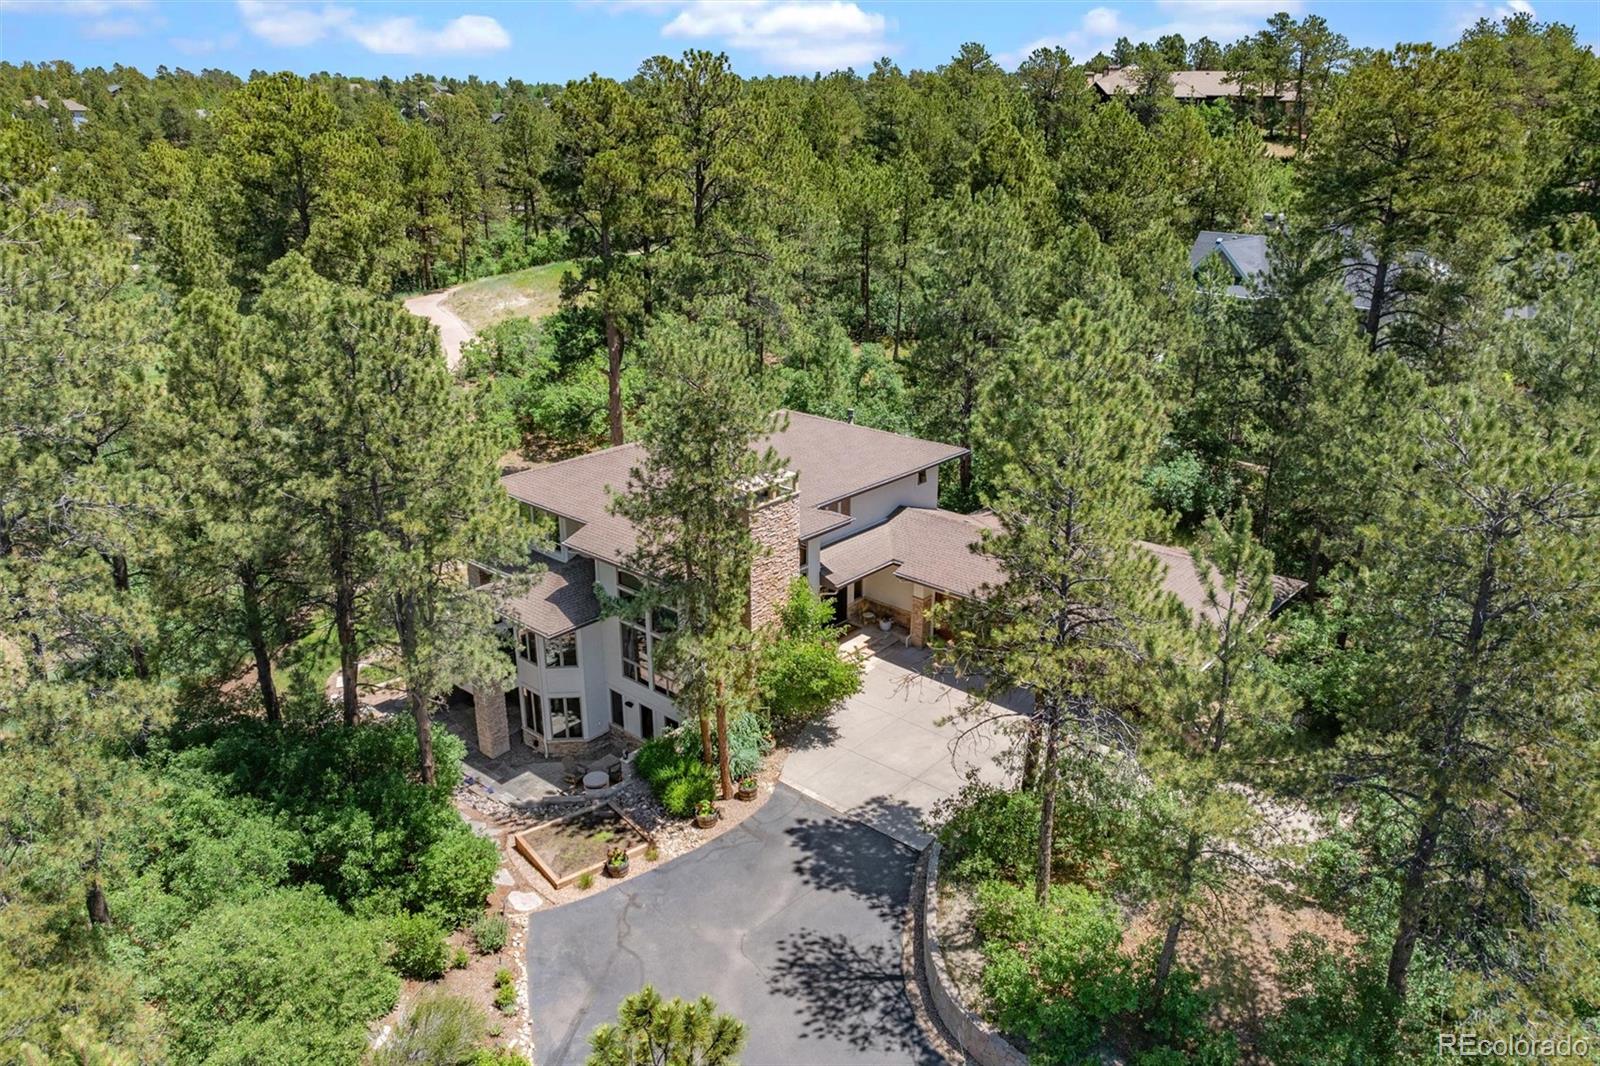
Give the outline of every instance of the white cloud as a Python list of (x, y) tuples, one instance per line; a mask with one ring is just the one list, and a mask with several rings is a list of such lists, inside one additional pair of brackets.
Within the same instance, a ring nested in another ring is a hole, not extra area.
[[(1149, 42), (1167, 34), (1179, 34), (1190, 43), (1207, 36), (1224, 45), (1259, 30), (1270, 16), (1280, 11), (1297, 14), (1304, 8), (1304, 0), (1160, 0), (1155, 7), (1168, 17), (1163, 21), (1148, 24), (1131, 21), (1119, 9), (1101, 6), (1085, 12), (1076, 27), (1036, 39), (1015, 50), (1000, 54), (995, 58), (1005, 67), (1015, 67), (1035, 49), (1060, 47), (1069, 52), (1076, 61), (1083, 62), (1100, 52), (1109, 52), (1117, 38), (1126, 37), (1134, 43)], [(1509, 0), (1518, 4), (1526, 0)]]
[(496, 19), (482, 15), (462, 15), (437, 28), (425, 27), (413, 16), (399, 16), (369, 20), (360, 18), (356, 9), (330, 4), (315, 6), (286, 0), (282, 3), (265, 0), (237, 0), (237, 8), (248, 32), (279, 47), (303, 47), (335, 34), (346, 38), (375, 53), (413, 55), (480, 53), (502, 50), (511, 45), (510, 36)]
[(347, 29), (348, 35), (372, 52), (405, 55), (460, 53), (480, 53), (502, 50), (510, 46), (510, 37), (498, 21), (491, 17), (479, 15), (464, 15), (452, 20), (436, 31), (421, 27), (415, 18), (407, 16), (383, 19), (371, 24), (353, 23)]
[(82, 36), (92, 38), (111, 38), (135, 36), (152, 30), (164, 24), (166, 19), (148, 11), (150, 0), (82, 0), (76, 3), (66, 3), (59, 0), (0, 0), (0, 11), (22, 14), (43, 14), (76, 21), (81, 27)]
[(316, 8), (293, 3), (272, 3), (265, 0), (238, 0), (237, 9), (249, 32), (271, 44), (283, 47), (299, 47), (317, 42), (339, 27), (349, 22), (354, 13), (350, 9), (326, 5)]
[[(865, 10), (852, 0), (728, 0), (698, 0), (677, 6), (676, 15), (661, 28), (664, 37), (696, 41), (708, 41), (726, 48), (751, 51), (771, 66), (794, 71), (825, 70), (864, 65), (894, 50), (887, 38), (890, 23), (882, 14)], [(660, 5), (626, 5), (612, 10), (652, 10)]]
[(1474, 0), (1474, 2), (1459, 4), (1454, 7), (1450, 28), (1453, 34), (1458, 35), (1477, 24), (1482, 18), (1497, 22), (1523, 14), (1536, 18), (1536, 12), (1529, 0), (1506, 0), (1492, 5), (1484, 0)]

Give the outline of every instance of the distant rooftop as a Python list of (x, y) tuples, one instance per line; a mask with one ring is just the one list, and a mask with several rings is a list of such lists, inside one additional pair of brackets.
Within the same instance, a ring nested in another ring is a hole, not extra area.
[[(1295, 93), (1293, 87), (1285, 87), (1277, 94), (1258, 90), (1233, 79), (1237, 76), (1233, 72), (1218, 70), (1180, 70), (1171, 72), (1169, 79), (1175, 99), (1187, 101), (1242, 97), (1252, 94), (1276, 99), (1293, 100)], [(1139, 74), (1138, 66), (1125, 66), (1111, 69), (1102, 74), (1092, 74), (1089, 79), (1092, 86), (1109, 98), (1119, 92), (1131, 94), (1137, 90)]]

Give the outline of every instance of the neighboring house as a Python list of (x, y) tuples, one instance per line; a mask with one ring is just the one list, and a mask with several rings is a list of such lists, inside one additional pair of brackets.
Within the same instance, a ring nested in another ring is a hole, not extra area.
[[(90, 113), (87, 107), (74, 99), (68, 98), (62, 98), (59, 102), (67, 112), (74, 127), (81, 127), (87, 123)], [(28, 101), (33, 107), (45, 108), (49, 107), (49, 102), (40, 96), (36, 95)]]
[(1196, 274), (1215, 256), (1234, 279), (1226, 288), (1228, 295), (1244, 298), (1252, 295), (1251, 286), (1267, 278), (1270, 268), (1266, 236), (1262, 235), (1216, 231), (1201, 231), (1190, 250), (1189, 257), (1190, 274)]
[[(551, 754), (574, 749), (613, 730), (646, 740), (679, 724), (675, 680), (659, 668), (656, 647), (677, 622), (668, 610), (635, 622), (604, 615), (598, 592), (625, 599), (647, 579), (625, 569), (637, 543), (632, 523), (610, 512), (612, 490), (625, 491), (631, 471), (646, 462), (644, 447), (632, 443), (508, 475), (501, 480), (543, 545), (535, 559), (547, 568), (525, 590), (502, 598), (499, 606), (512, 637), (517, 678), (510, 692), (474, 690), (479, 747), (492, 757), (508, 750), (507, 707), (515, 708), (526, 745)], [(993, 516), (959, 514), (938, 508), (939, 467), (966, 454), (966, 449), (792, 411), (770, 443), (789, 469), (751, 501), (751, 531), (762, 550), (752, 569), (748, 614), (754, 628), (775, 620), (791, 580), (804, 575), (813, 590), (832, 600), (836, 619), (861, 623), (868, 613), (904, 626), (908, 643), (922, 647), (929, 640), (927, 609), (942, 599), (978, 597), (1002, 577), (994, 560), (973, 550)], [(1200, 582), (1187, 551), (1148, 545), (1166, 564), (1166, 587), (1193, 611), (1205, 610)], [(492, 585), (504, 571), (478, 564), (471, 568), (473, 585)], [(1299, 584), (1287, 581), (1276, 597), (1291, 596)]]
[[(1289, 101), (1296, 97), (1293, 87), (1284, 87), (1277, 91), (1238, 81), (1232, 72), (1216, 70), (1180, 70), (1171, 72), (1169, 79), (1175, 100), (1187, 103), (1207, 103), (1223, 100), (1259, 99)], [(1105, 73), (1088, 75), (1090, 83), (1102, 99), (1109, 99), (1118, 93), (1133, 94), (1138, 91), (1139, 70), (1135, 65), (1108, 69)]]

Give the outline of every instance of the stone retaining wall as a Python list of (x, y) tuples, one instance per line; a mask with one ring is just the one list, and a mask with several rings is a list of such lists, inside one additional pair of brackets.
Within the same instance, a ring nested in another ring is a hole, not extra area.
[(937, 932), (938, 882), (941, 847), (936, 840), (929, 848), (924, 898), (922, 959), (934, 1008), (939, 1017), (973, 1061), (982, 1066), (1028, 1066), (1028, 1058), (974, 1012), (965, 1007), (945, 967)]

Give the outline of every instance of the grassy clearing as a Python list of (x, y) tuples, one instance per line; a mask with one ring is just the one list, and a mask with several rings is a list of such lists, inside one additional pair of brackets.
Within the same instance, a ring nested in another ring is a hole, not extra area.
[(563, 260), (501, 275), (479, 279), (462, 286), (444, 301), (444, 306), (457, 315), (475, 331), (480, 331), (498, 322), (516, 317), (538, 320), (557, 310), (562, 275), (574, 266), (571, 260)]

